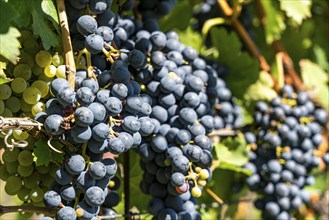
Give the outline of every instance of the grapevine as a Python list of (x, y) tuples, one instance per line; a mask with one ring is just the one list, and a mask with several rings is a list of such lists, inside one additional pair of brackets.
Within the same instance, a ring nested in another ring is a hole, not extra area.
[(322, 205), (329, 187), (323, 181), (328, 173), (329, 160), (328, 133), (329, 126), (328, 53), (325, 49), (328, 31), (319, 23), (328, 16), (324, 11), (328, 4), (317, 0), (275, 1), (214, 0), (179, 1), (175, 0), (64, 0), (0, 1), (1, 22), (0, 39), (0, 182), (1, 192), (9, 201), (1, 200), (0, 218), (53, 220), (96, 219), (235, 219), (244, 218), (280, 220), (318, 218), (328, 212)]

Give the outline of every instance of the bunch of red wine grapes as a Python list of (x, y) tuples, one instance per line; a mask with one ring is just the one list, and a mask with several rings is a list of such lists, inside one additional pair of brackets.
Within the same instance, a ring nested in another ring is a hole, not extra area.
[[(328, 121), (328, 117), (327, 112), (323, 109), (316, 107), (304, 91), (296, 93), (291, 86), (285, 85), (282, 89), (279, 97), (273, 99), (270, 104), (261, 101), (257, 103), (255, 114), (255, 124), (251, 131), (245, 133), (245, 138), (253, 150), (250, 153), (250, 162), (244, 166), (253, 173), (245, 180), (250, 189), (257, 192), (261, 196), (255, 202), (255, 206), (262, 211), (262, 217), (265, 219), (277, 219), (279, 220), (292, 219), (293, 211), (299, 209), (303, 203), (308, 203), (310, 200), (310, 194), (303, 188), (314, 184), (315, 179), (312, 175), (312, 169), (319, 166), (321, 162), (320, 156), (316, 152), (323, 139), (321, 132), (323, 127)], [(323, 162), (328, 163), (328, 153), (323, 156)]]
[[(234, 102), (230, 91), (217, 75), (216, 71), (198, 56), (194, 48), (181, 44), (175, 32), (164, 33), (159, 30), (157, 22), (158, 10), (164, 15), (171, 10), (174, 0), (162, 1), (158, 4), (148, 1), (141, 1), (138, 7), (143, 17), (142, 21), (128, 16), (122, 17), (110, 10), (112, 1), (106, 0), (66, 1), (73, 48), (77, 56), (77, 68), (74, 90), (66, 79), (58, 78), (51, 82), (50, 90), (54, 97), (49, 100), (44, 113), (40, 113), (36, 119), (44, 125), (45, 130), (49, 136), (67, 141), (75, 150), (66, 148), (64, 166), (57, 170), (55, 175), (56, 181), (44, 197), (45, 206), (59, 209), (56, 218), (61, 220), (68, 219), (96, 219), (97, 215), (104, 214), (104, 205), (108, 200), (113, 202), (105, 208), (113, 208), (116, 204), (109, 196), (113, 195), (110, 185), (117, 170), (116, 160), (102, 157), (107, 152), (118, 155), (133, 148), (141, 157), (141, 165), (145, 173), (141, 186), (142, 192), (153, 195), (147, 210), (157, 219), (182, 218), (201, 218), (195, 209), (194, 198), (201, 195), (202, 189), (211, 178), (212, 144), (207, 135), (214, 129), (237, 127), (241, 121), (241, 110)], [(130, 9), (129, 4), (121, 9)]]
[[(40, 40), (28, 31), (23, 31), (20, 40), (22, 47), (17, 65), (8, 64), (5, 72), (10, 73), (11, 82), (0, 85), (0, 111), (1, 117), (33, 117), (45, 110), (46, 100), (50, 97), (49, 88), (49, 84), (53, 77), (65, 77), (65, 66), (63, 65), (63, 58), (57, 53), (52, 54), (39, 48)], [(5, 148), (2, 157), (2, 161), (0, 165), (0, 178), (6, 182), (5, 187), (5, 192), (9, 195), (17, 195), (19, 199), (27, 205), (43, 206), (43, 195), (47, 190), (54, 179), (54, 174), (57, 167), (53, 162), (48, 165), (37, 165), (35, 162), (33, 152), (37, 140), (26, 131), (19, 129), (13, 130), (8, 140), (14, 139), (16, 141), (25, 141), (29, 144), (23, 148), (6, 148), (4, 138), (7, 133), (1, 134), (1, 143), (0, 148)], [(27, 217), (33, 213), (25, 213), (24, 216)]]

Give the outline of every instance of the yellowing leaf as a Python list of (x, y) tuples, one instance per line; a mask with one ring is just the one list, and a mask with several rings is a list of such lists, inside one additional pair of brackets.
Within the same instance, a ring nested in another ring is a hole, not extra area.
[(300, 64), (301, 70), (301, 75), (304, 83), (307, 88), (307, 89), (312, 90), (312, 92), (316, 94), (315, 96), (318, 101), (326, 108), (329, 109), (329, 89), (328, 84), (329, 78), (328, 73), (327, 73), (323, 70), (322, 70), (320, 66), (314, 63), (309, 60), (301, 60), (299, 64)]
[(19, 37), (21, 36), (20, 32), (15, 28), (14, 27), (10, 27), (8, 31), (4, 33), (0, 33), (0, 54), (14, 64), (18, 63), (17, 62), (17, 59), (20, 53), (19, 48), (21, 47), (18, 38)]
[(312, 1), (310, 0), (280, 0), (280, 8), (284, 11), (285, 11), (287, 16), (291, 18), (299, 25), (302, 23), (303, 19), (311, 17), (311, 9)]
[(279, 40), (281, 38), (281, 34), (283, 30), (285, 30), (286, 27), (284, 21), (283, 16), (279, 10), (276, 6), (275, 1), (263, 0), (265, 1), (259, 1), (262, 5), (265, 13), (266, 19), (265, 27), (266, 41), (269, 45), (270, 44), (275, 40)]

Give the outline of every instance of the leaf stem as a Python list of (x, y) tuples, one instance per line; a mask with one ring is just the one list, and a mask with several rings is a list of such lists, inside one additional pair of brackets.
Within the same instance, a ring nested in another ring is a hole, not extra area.
[(75, 79), (76, 67), (74, 59), (73, 49), (72, 47), (70, 35), (68, 22), (66, 13), (64, 0), (56, 0), (59, 19), (61, 28), (62, 40), (64, 49), (66, 65), (67, 75), (67, 79), (70, 84), (71, 87), (74, 91), (75, 83)]

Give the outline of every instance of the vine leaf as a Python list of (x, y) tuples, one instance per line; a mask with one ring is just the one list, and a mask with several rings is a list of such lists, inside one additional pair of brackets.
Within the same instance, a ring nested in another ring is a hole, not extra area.
[(8, 31), (5, 33), (0, 33), (0, 54), (14, 64), (18, 63), (17, 62), (17, 57), (18, 57), (20, 53), (19, 48), (21, 47), (20, 43), (18, 39), (21, 35), (19, 31), (14, 27), (10, 27)]
[(246, 52), (242, 52), (242, 45), (236, 33), (237, 32), (228, 32), (225, 28), (221, 27), (213, 27), (210, 31), (213, 47), (218, 51), (218, 55), (214, 57), (220, 63), (225, 65), (230, 70), (229, 74), (224, 78), (228, 83), (230, 88), (233, 92), (235, 97), (242, 99), (245, 93), (249, 86), (256, 82), (258, 78), (259, 66), (258, 60), (253, 58)]
[[(53, 151), (47, 146), (47, 141), (43, 140), (40, 140), (35, 143), (36, 148), (35, 146), (33, 153), (34, 157), (34, 160), (37, 166), (43, 165), (47, 166), (50, 162), (54, 161), (59, 162), (61, 163), (63, 160), (63, 154), (60, 154)], [(53, 141), (52, 144), (55, 148), (60, 149), (62, 146), (59, 142), (55, 141)]]
[[(130, 180), (130, 206), (133, 207), (137, 208), (140, 212), (146, 211), (147, 209), (147, 202), (145, 202), (150, 200), (150, 196), (143, 193), (141, 193), (140, 187), (140, 183), (143, 178), (143, 173), (145, 172), (141, 169), (140, 164), (140, 156), (133, 152), (131, 152), (129, 157), (130, 161), (130, 168), (129, 172)], [(123, 188), (125, 187), (120, 187), (117, 192), (121, 195), (122, 199), (118, 206), (116, 208), (117, 212), (120, 213), (124, 213), (124, 197)], [(121, 179), (122, 184), (123, 183), (123, 179)], [(120, 161), (120, 156), (119, 159)], [(139, 196), (134, 196), (137, 195)]]
[(328, 85), (329, 79), (328, 73), (321, 69), (321, 67), (315, 63), (311, 62), (310, 60), (304, 59), (299, 62), (299, 64), (301, 68), (301, 75), (304, 83), (307, 88), (307, 89), (312, 90), (315, 94), (315, 96), (320, 103), (329, 110), (329, 89)]
[(41, 2), (39, 1), (33, 1), (33, 5), (32, 14), (33, 22), (32, 26), (34, 34), (39, 35), (43, 44), (43, 47), (47, 50), (48, 50), (53, 46), (58, 46), (59, 44), (59, 36), (55, 34), (49, 26), (45, 17), (46, 17), (41, 7)]
[[(12, 0), (8, 2), (8, 3), (17, 10), (20, 15), (15, 20), (16, 24), (20, 27), (27, 27), (32, 21), (32, 27), (34, 35), (40, 36), (44, 49), (48, 50), (51, 47), (59, 46), (59, 37), (58, 32), (59, 34), (58, 18), (56, 8), (54, 2), (51, 0), (38, 0), (28, 1), (16, 0)], [(51, 22), (57, 33), (55, 32), (49, 24)]]
[(242, 168), (240, 167), (242, 166), (248, 162), (248, 154), (246, 148), (246, 144), (245, 140), (242, 136), (238, 136), (233, 138), (231, 137), (223, 139), (220, 143), (216, 143), (214, 146), (215, 151), (216, 155), (216, 159), (220, 162), (219, 163), (217, 168), (219, 168), (227, 170), (231, 170), (239, 173), (243, 173), (247, 175), (251, 175), (249, 171)]
[(270, 44), (275, 40), (279, 40), (281, 37), (281, 32), (285, 30), (286, 26), (284, 22), (284, 18), (282, 14), (278, 8), (274, 1), (259, 1), (262, 5), (266, 16), (265, 27), (266, 43)]
[(4, 71), (6, 68), (6, 63), (4, 62), (0, 62), (0, 84), (2, 84), (12, 81), (12, 79), (8, 78), (5, 73)]
[(310, 0), (296, 0), (292, 1), (286, 0), (280, 0), (280, 7), (284, 12), (285, 10), (286, 15), (292, 19), (300, 26), (304, 18), (305, 19), (311, 17), (311, 11), (312, 1)]
[(184, 30), (185, 31), (176, 30), (176, 31), (179, 35), (180, 39), (179, 37), (181, 43), (187, 46), (190, 46), (196, 49), (200, 54), (201, 51), (201, 53), (206, 50), (202, 36), (198, 33), (193, 31), (191, 27), (189, 25), (189, 27)]
[(192, 17), (192, 11), (193, 5), (194, 4), (189, 1), (178, 1), (170, 14), (159, 21), (159, 25), (161, 30), (164, 32), (168, 31), (174, 28), (178, 28), (180, 30), (185, 30), (188, 26)]

